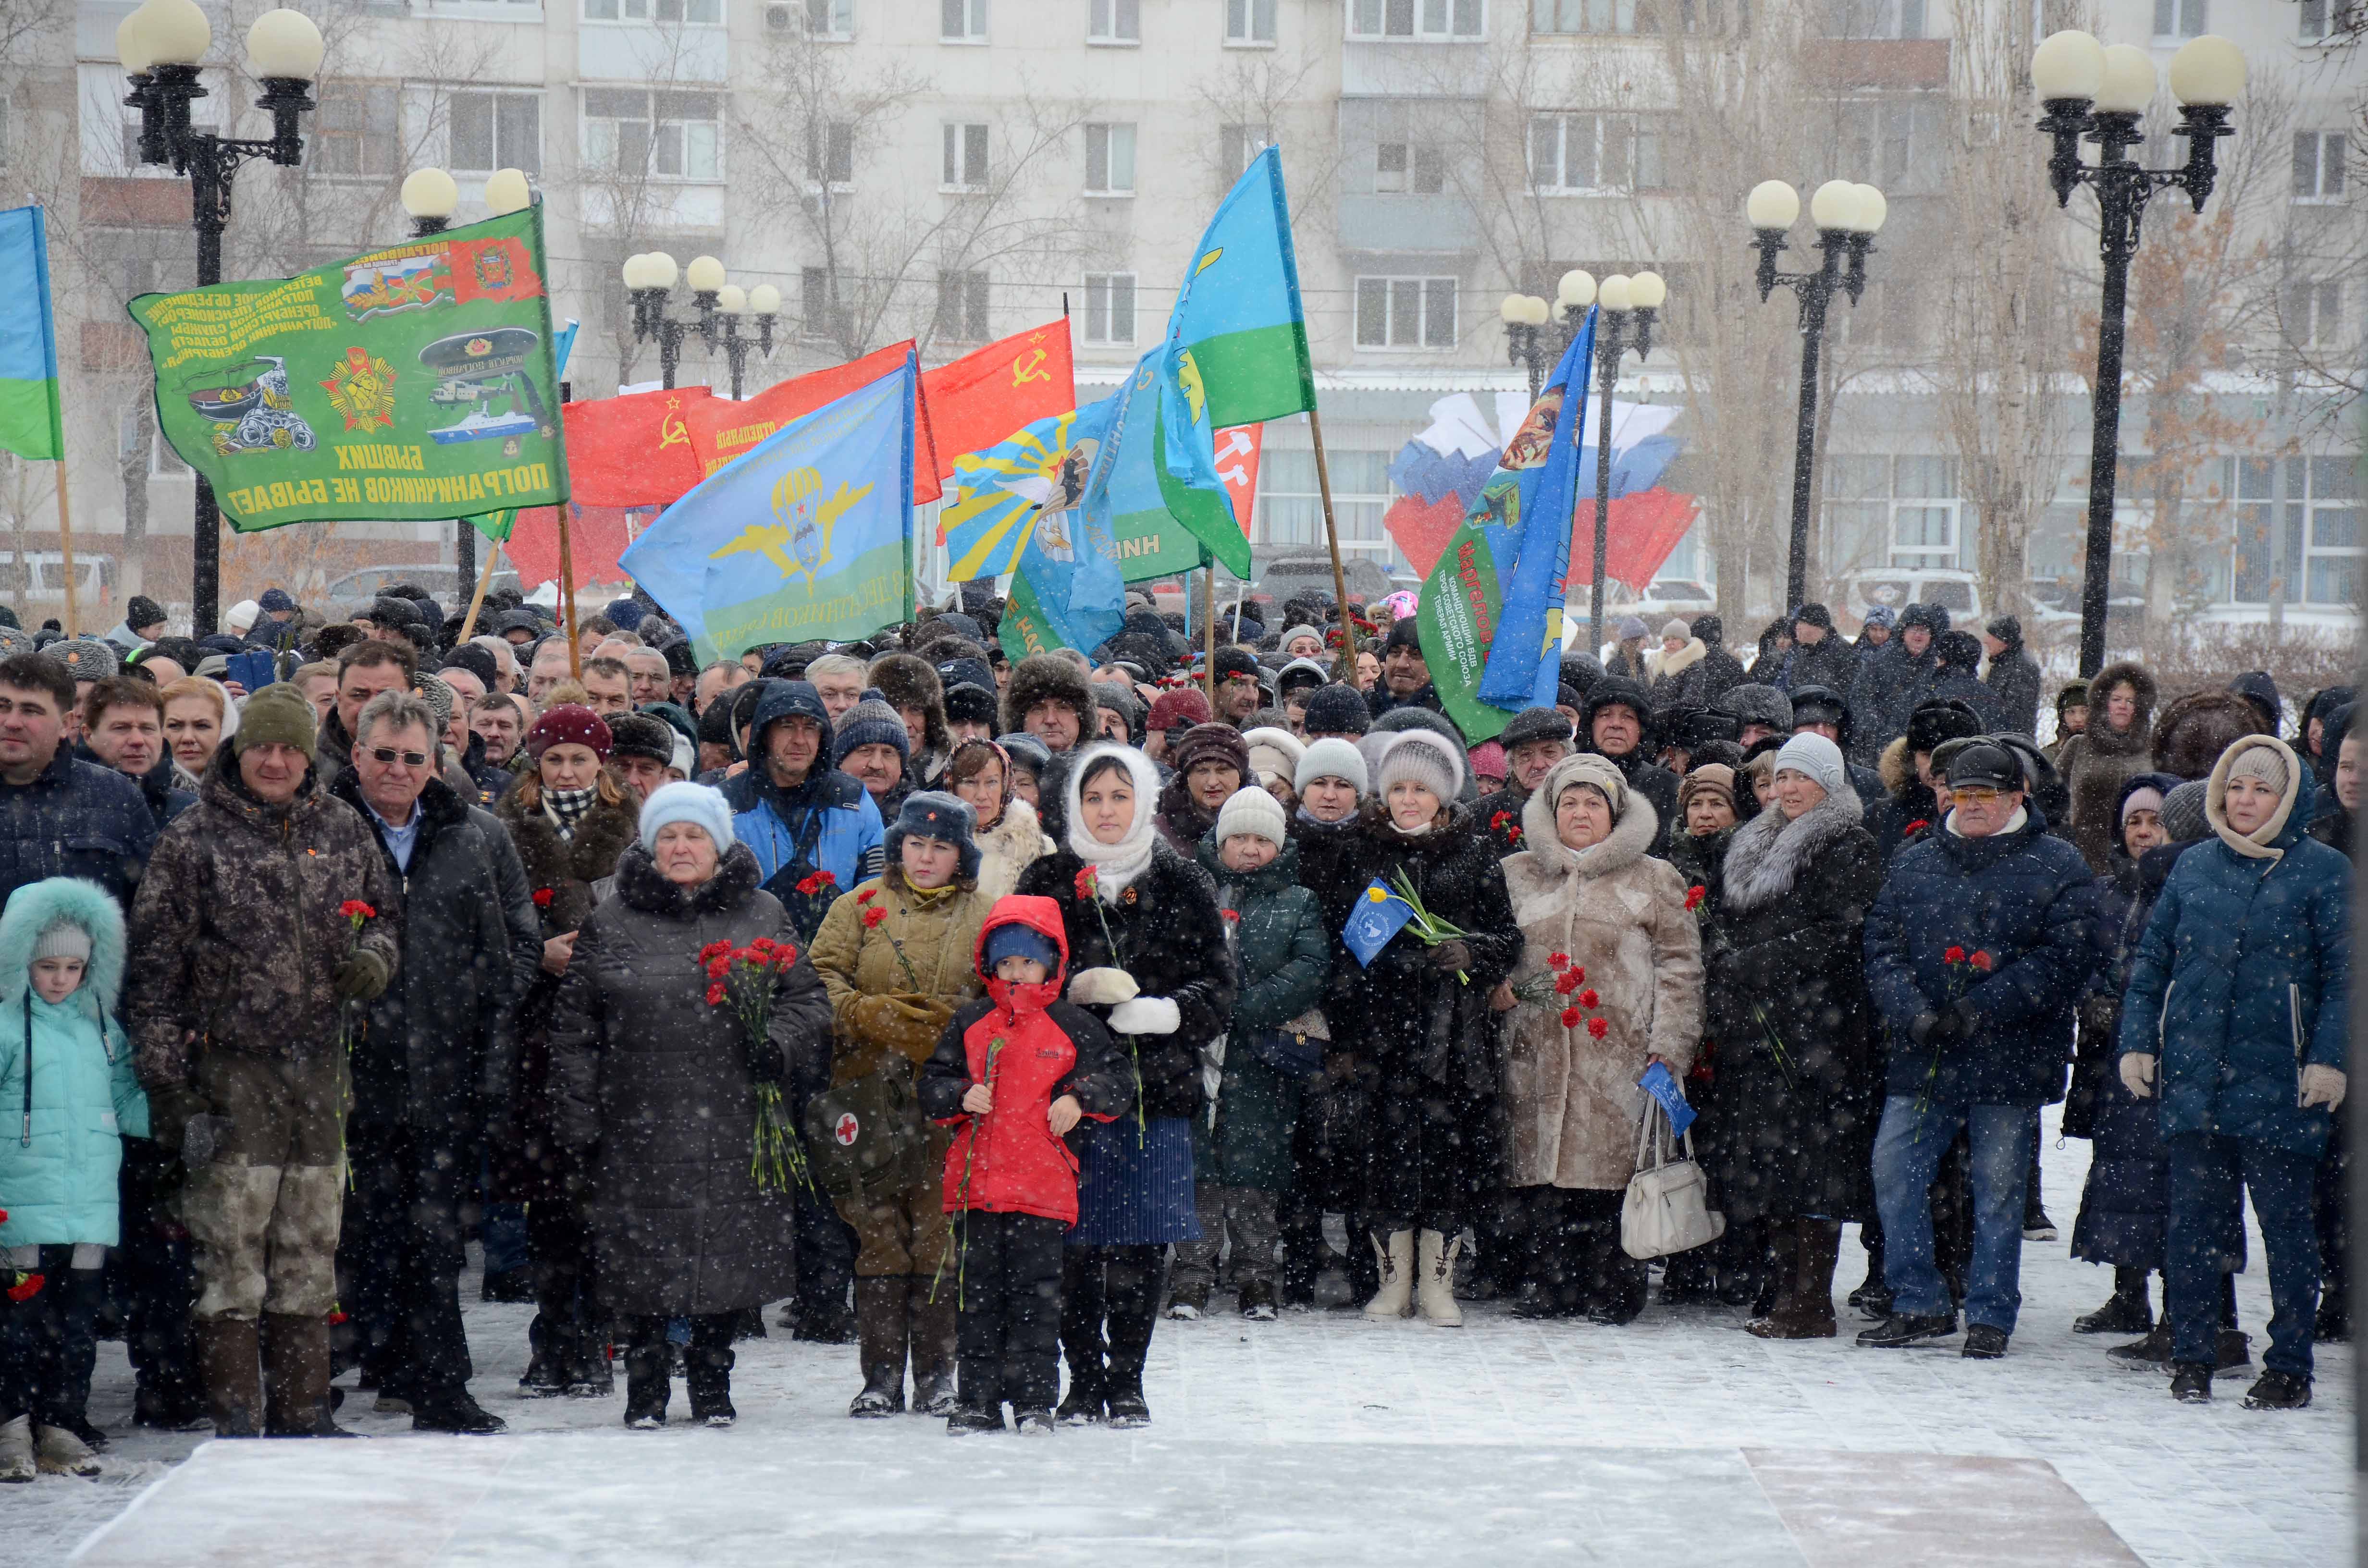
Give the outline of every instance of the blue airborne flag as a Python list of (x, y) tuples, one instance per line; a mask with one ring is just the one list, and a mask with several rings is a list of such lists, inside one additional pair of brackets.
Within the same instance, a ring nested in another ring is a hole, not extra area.
[[(1585, 429), (1586, 393), (1593, 353), (1597, 312), (1591, 306), (1582, 327), (1558, 363), (1541, 398), (1559, 397), (1560, 405), (1543, 462), (1533, 470), (1515, 474), (1510, 485), (1493, 482), (1483, 491), (1483, 506), (1493, 501), (1507, 514), (1500, 519), (1519, 551), (1501, 580), (1502, 604), (1493, 642), (1476, 692), (1480, 701), (1507, 710), (1554, 706), (1558, 683), (1565, 585), (1567, 576), (1581, 434)], [(1500, 547), (1496, 557), (1500, 563), (1508, 557)]]

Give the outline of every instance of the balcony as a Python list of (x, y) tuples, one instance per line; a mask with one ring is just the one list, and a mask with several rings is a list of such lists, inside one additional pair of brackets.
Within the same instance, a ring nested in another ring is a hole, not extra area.
[(1338, 244), (1343, 250), (1411, 256), (1467, 256), (1477, 253), (1476, 224), (1463, 199), (1454, 194), (1344, 194), (1338, 200)]
[(1948, 82), (1951, 46), (1948, 40), (1824, 40), (1814, 53), (1827, 62), (1827, 70), (1811, 76), (1817, 85), (1900, 91), (1945, 89)]
[(192, 222), (191, 187), (185, 178), (85, 176), (81, 181), (80, 219), (83, 224), (106, 227), (187, 226)]

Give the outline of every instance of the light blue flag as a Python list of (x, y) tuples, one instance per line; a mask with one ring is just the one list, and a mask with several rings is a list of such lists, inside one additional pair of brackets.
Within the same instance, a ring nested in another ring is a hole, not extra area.
[(813, 640), (853, 640), (912, 617), (911, 545), (912, 415), (917, 369), (910, 356), (900, 369), (793, 421), (681, 496), (620, 557), (620, 563), (688, 633), (701, 663), (736, 656), (750, 647)]
[(956, 456), (940, 520), (949, 558), (947, 580), (960, 583), (1015, 572), (1040, 515), (1050, 514), (1058, 528), (1081, 500), (1092, 452), (1079, 448), (1073, 429), (1079, 415), (1073, 410), (1035, 421), (989, 449)]
[(1085, 469), (1079, 504), (1063, 511), (1038, 511), (1018, 567), (1056, 644), (1089, 652), (1118, 632), (1123, 623), (1124, 586), (1110, 516), (1112, 473), (1119, 452), (1130, 439), (1146, 447), (1151, 399), (1135, 400), (1139, 384), (1149, 381), (1142, 368), (1118, 393), (1075, 412), (1066, 433), (1066, 452)]
[(1584, 324), (1557, 364), (1540, 399), (1560, 398), (1550, 445), (1536, 467), (1513, 468), (1522, 455), (1509, 449), (1500, 460), (1500, 472), (1483, 492), (1483, 506), (1497, 502), (1508, 542), (1496, 546), (1496, 560), (1513, 562), (1501, 577), (1502, 608), (1476, 695), (1481, 701), (1506, 710), (1554, 705), (1559, 676), (1565, 581), (1567, 575), (1579, 453), (1577, 437), (1583, 430), (1597, 313), (1591, 307)]

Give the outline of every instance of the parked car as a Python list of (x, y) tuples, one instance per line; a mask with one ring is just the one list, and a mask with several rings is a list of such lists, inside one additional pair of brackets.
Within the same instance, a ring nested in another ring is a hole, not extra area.
[[(400, 584), (414, 584), (424, 589), (450, 613), (464, 610), (475, 588), (474, 578), (462, 585), (456, 568), (450, 564), (425, 563), (370, 566), (349, 573), (330, 583), (321, 596), (339, 616), (370, 603), (387, 588)], [(495, 572), (488, 589), (523, 592), (517, 572), (505, 568)]]
[(1896, 614), (1912, 603), (1936, 604), (1948, 610), (1952, 626), (1978, 631), (1986, 617), (1978, 583), (1973, 573), (1959, 570), (1932, 568), (1865, 569), (1847, 578), (1842, 613), (1850, 622), (1841, 629), (1852, 635), (1869, 609), (1881, 605)]
[[(20, 557), (16, 551), (0, 551), (0, 600), (13, 604), (20, 593), (28, 607), (62, 607), (65, 598), (64, 558), (61, 551), (29, 551)], [(102, 609), (112, 609), (117, 595), (117, 561), (112, 555), (77, 551), (74, 558), (74, 579), (77, 608), (85, 620)]]

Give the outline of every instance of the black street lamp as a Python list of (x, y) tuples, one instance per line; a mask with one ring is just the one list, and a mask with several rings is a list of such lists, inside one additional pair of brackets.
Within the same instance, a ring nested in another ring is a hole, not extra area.
[[(1578, 320), (1593, 295), (1594, 279), (1582, 270), (1565, 274), (1554, 305), (1536, 296), (1508, 294), (1500, 304), (1500, 319), (1506, 329), (1508, 362), (1526, 368), (1531, 403), (1540, 397), (1545, 375), (1567, 349), (1577, 330)], [(1575, 279), (1586, 279), (1586, 297), (1574, 301), (1568, 297)]]
[[(440, 168), (430, 167), (416, 170), (405, 178), (400, 192), (401, 202), (413, 223), (413, 238), (423, 239), (446, 231), (459, 202), (459, 187), (451, 174)], [(521, 170), (507, 168), (495, 172), (486, 181), (484, 196), (491, 215), (498, 217), (524, 209), (536, 199), (530, 182)], [(475, 573), (475, 528), (467, 518), (456, 519), (455, 553), (456, 579), (461, 594), (469, 596)]]
[[(199, 287), (222, 282), (222, 243), (232, 211), (232, 187), (241, 166), (258, 158), (285, 167), (301, 166), (303, 152), (299, 115), (315, 107), (309, 95), (325, 49), (319, 29), (310, 18), (292, 9), (274, 9), (260, 16), (247, 32), (247, 69), (265, 89), (256, 105), (272, 115), (272, 134), (267, 139), (236, 139), (193, 129), (189, 106), (208, 92), (199, 82), (199, 65), (211, 43), (210, 22), (195, 0), (148, 0), (118, 25), (116, 44), (131, 88), (123, 103), (141, 111), (138, 157), (142, 165), (165, 165), (190, 181)], [(193, 630), (201, 637), (217, 630), (220, 594), (220, 511), (210, 483), (200, 473), (195, 483), (191, 594)]]
[[(1608, 508), (1611, 496), (1611, 450), (1613, 397), (1622, 355), (1632, 347), (1642, 360), (1649, 355), (1653, 323), (1667, 296), (1666, 281), (1656, 273), (1646, 269), (1632, 277), (1616, 274), (1605, 278), (1598, 290), (1589, 278), (1586, 292), (1592, 294), (1600, 308), (1594, 347), (1598, 382), (1597, 476), (1591, 567), (1590, 654), (1604, 645), (1605, 583), (1608, 562)], [(1565, 301), (1575, 293), (1571, 279), (1565, 278), (1561, 294)], [(1632, 324), (1635, 335), (1633, 344), (1622, 340)]]
[(690, 290), (698, 314), (695, 322), (669, 318), (666, 312), (666, 299), (677, 278), (677, 266), (669, 253), (655, 252), (628, 256), (621, 269), (632, 306), (633, 334), (637, 342), (655, 338), (659, 347), (662, 386), (674, 389), (683, 339), (694, 328), (711, 350), (719, 341), (718, 302), (726, 279), (723, 264), (712, 256), (697, 256), (681, 272)]
[(1805, 602), (1818, 363), (1829, 302), (1837, 288), (1844, 290), (1854, 307), (1865, 285), (1865, 259), (1887, 213), (1887, 202), (1874, 187), (1840, 180), (1827, 181), (1813, 194), (1810, 210), (1823, 259), (1816, 271), (1783, 274), (1777, 269), (1777, 253), (1786, 248), (1785, 233), (1799, 214), (1798, 192), (1783, 181), (1769, 180), (1754, 187), (1748, 199), (1748, 216), (1759, 254), (1756, 281), (1763, 302), (1779, 284), (1793, 289), (1799, 298), (1799, 328), (1804, 343), (1797, 415), (1795, 460), (1786, 592), (1787, 614)]
[[(2138, 125), (2157, 95), (2157, 71), (2147, 51), (2126, 44), (2106, 48), (2086, 32), (2068, 30), (2051, 35), (2039, 46), (2031, 63), (2033, 86), (2045, 112), (2036, 128), (2052, 138), (2049, 177), (2061, 207), (2081, 183), (2098, 193), (2103, 281), (2092, 412), (2092, 446), (2083, 585), (2079, 674), (2092, 677), (2103, 665), (2112, 563), (2127, 277), (2146, 201), (2158, 190), (2176, 187), (2200, 214), (2215, 184), (2215, 141), (2230, 134), (2229, 108), (2244, 90), (2246, 72), (2241, 51), (2231, 41), (2210, 34), (2193, 39), (2179, 50), (2169, 65), (2170, 86), (2182, 109), (2172, 133), (2188, 138), (2188, 160), (2173, 169), (2149, 169), (2131, 162), (2126, 152), (2145, 140)], [(2078, 144), (2084, 138), (2100, 149), (2096, 164), (2082, 164)]]
[[(726, 283), (718, 292), (716, 311), (721, 322), (721, 345), (729, 364), (731, 397), (736, 402), (743, 397), (746, 362), (752, 348), (769, 358), (773, 348), (774, 321), (780, 311), (780, 300), (778, 289), (767, 283), (750, 290), (743, 290), (739, 286)], [(742, 336), (742, 322), (753, 316), (755, 323), (755, 337)]]

